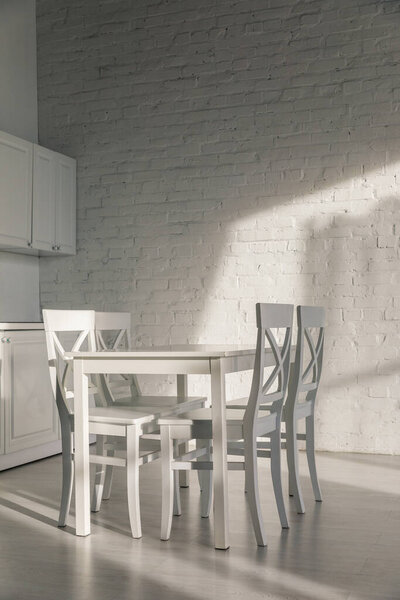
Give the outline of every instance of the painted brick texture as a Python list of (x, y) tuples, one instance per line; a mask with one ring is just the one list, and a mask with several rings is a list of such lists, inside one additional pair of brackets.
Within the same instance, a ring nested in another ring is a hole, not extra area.
[[(399, 421), (400, 287), (399, 253), (400, 81), (400, 5), (397, 1), (357, 0), (202, 0), (37, 1), (40, 143), (78, 159), (78, 256), (41, 260), (41, 294), (42, 306), (132, 311), (134, 342), (140, 345), (175, 342), (248, 343), (255, 339), (255, 301), (321, 304), (327, 307), (328, 321), (323, 382), (320, 392), (317, 421), (317, 440), (319, 449), (385, 453), (400, 453)], [(246, 393), (249, 377), (230, 381), (230, 394)], [(204, 382), (196, 379), (191, 385), (195, 392), (203, 390)]]

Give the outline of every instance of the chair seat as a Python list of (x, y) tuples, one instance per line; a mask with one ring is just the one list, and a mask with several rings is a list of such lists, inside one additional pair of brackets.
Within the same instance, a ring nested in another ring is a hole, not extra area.
[(151, 412), (138, 411), (129, 407), (118, 406), (89, 408), (89, 422), (92, 423), (114, 424), (123, 425), (141, 425), (152, 421), (158, 416)]
[(116, 402), (115, 406), (128, 406), (140, 412), (144, 411), (147, 412), (155, 412), (164, 414), (169, 413), (177, 414), (203, 407), (207, 397), (193, 397), (171, 396), (147, 396), (141, 395), (133, 398), (131, 397), (120, 399)]
[[(208, 439), (212, 439), (212, 410), (209, 408), (203, 408), (184, 413), (180, 416), (162, 417), (158, 419), (158, 425), (168, 425), (174, 428), (186, 427), (188, 436), (203, 438)], [(228, 407), (226, 411), (227, 437), (232, 440), (243, 439), (244, 435), (243, 422), (245, 411), (234, 408), (232, 409)], [(257, 417), (257, 434), (261, 435), (275, 430), (277, 417), (276, 413), (272, 413)]]
[(188, 397), (151, 395), (139, 395), (134, 397), (130, 396), (125, 398), (119, 399), (118, 398), (118, 402), (129, 402), (131, 406), (144, 406), (148, 405), (155, 406), (173, 406), (178, 403), (182, 403), (188, 401), (198, 400), (199, 398)]
[[(89, 422), (96, 423), (126, 425), (142, 425), (156, 420), (164, 416), (170, 416), (172, 417), (182, 410), (186, 410), (189, 408), (195, 408), (204, 404), (205, 398), (199, 397), (185, 398), (163, 396), (165, 397), (149, 396), (147, 397), (149, 404), (146, 406), (111, 406), (90, 408), (89, 413)], [(165, 404), (161, 403), (164, 398)]]
[(235, 409), (244, 410), (246, 407), (248, 403), (248, 397), (232, 400), (227, 401), (227, 409)]
[[(161, 452), (160, 451), (160, 441), (151, 439), (145, 438), (141, 436), (139, 442), (139, 456), (141, 457)], [(126, 439), (121, 437), (122, 438), (112, 438), (112, 443), (106, 443), (104, 448), (115, 450), (115, 451), (126, 452)], [(97, 454), (91, 449), (90, 456), (90, 460)]]
[[(313, 414), (313, 403), (309, 401), (303, 401), (297, 403), (295, 407), (295, 418), (299, 419), (304, 418)], [(290, 416), (287, 406), (283, 406), (282, 421), (286, 421)]]
[[(235, 409), (244, 410), (247, 406), (248, 402), (248, 398), (246, 397), (244, 398), (237, 399), (235, 400), (231, 400), (227, 402), (227, 409)], [(267, 410), (271, 412), (272, 408), (271, 404), (260, 404), (259, 409), (260, 411)]]

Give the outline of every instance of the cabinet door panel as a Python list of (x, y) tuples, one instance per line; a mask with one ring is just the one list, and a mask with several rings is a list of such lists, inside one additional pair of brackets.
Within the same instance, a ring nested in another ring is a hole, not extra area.
[[(4, 416), (4, 402), (5, 386), (4, 363), (4, 356), (3, 347), (4, 343), (0, 342), (0, 358), (1, 362), (0, 379), (0, 455), (4, 454), (5, 440), (4, 441), (5, 433), (5, 429), (4, 425), (5, 421)], [(0, 340), (4, 337), (5, 333), (4, 331), (0, 331)]]
[(28, 448), (58, 439), (58, 416), (51, 390), (44, 333), (43, 331), (27, 331), (25, 332), (14, 332), (10, 335), (11, 343), (6, 344), (4, 365), (5, 373), (5, 452), (7, 453)]
[(58, 154), (56, 172), (56, 242), (59, 251), (70, 254), (74, 254), (76, 250), (76, 161), (68, 157)]
[(28, 142), (7, 134), (0, 132), (0, 244), (26, 248), (31, 243), (31, 219), (32, 197), (32, 143)]
[(55, 242), (55, 153), (39, 146), (35, 145), (34, 150), (33, 173), (33, 210), (32, 243), (33, 247), (40, 250), (54, 250)]

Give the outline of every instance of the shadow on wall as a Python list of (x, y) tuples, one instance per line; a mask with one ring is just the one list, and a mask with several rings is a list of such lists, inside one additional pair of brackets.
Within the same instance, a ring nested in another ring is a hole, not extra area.
[[(347, 427), (347, 446), (357, 445), (357, 437), (377, 452), (391, 452), (391, 441), (396, 439), (400, 407), (398, 402), (400, 321), (399, 300), (399, 235), (398, 196), (393, 195), (398, 165), (392, 165), (380, 174), (380, 186), (371, 173), (365, 180), (374, 189), (389, 193), (386, 198), (371, 203), (367, 211), (364, 202), (352, 214), (334, 215), (326, 227), (314, 227), (315, 219), (310, 221), (310, 234), (307, 244), (308, 261), (304, 264), (305, 271), (312, 274), (312, 302), (328, 307), (328, 322), (325, 350), (325, 374), (322, 392), (324, 401), (319, 410), (318, 428), (322, 437), (331, 438), (334, 431), (345, 432)], [(322, 259), (324, 268), (316, 268)]]
[[(332, 371), (332, 376), (351, 374), (358, 381), (370, 377), (392, 373), (399, 355), (399, 285), (400, 281), (399, 266), (400, 262), (399, 235), (400, 224), (398, 212), (399, 197), (394, 197), (372, 203), (366, 212), (364, 203), (360, 204), (357, 214), (335, 214), (329, 218), (330, 224), (324, 227), (315, 226), (315, 219), (311, 219), (309, 225), (310, 234), (306, 244), (307, 249), (303, 272), (312, 276), (311, 286), (308, 291), (312, 302), (326, 306), (329, 310), (328, 335), (328, 346), (331, 365), (337, 364), (337, 369)], [(379, 347), (379, 356), (373, 355)], [(308, 295), (305, 287), (302, 295)], [(379, 362), (371, 362), (379, 357)], [(327, 380), (326, 385), (331, 385)]]
[[(230, 6), (230, 15), (217, 6), (200, 5), (186, 13), (180, 0), (156, 4), (121, 2), (117, 11), (110, 5), (72, 0), (64, 11), (38, 0), (39, 119), (41, 143), (78, 158), (78, 256), (66, 259), (43, 259), (41, 267), (42, 305), (131, 311), (135, 341), (139, 345), (179, 342), (252, 342), (255, 334), (255, 301), (321, 303), (328, 306), (327, 385), (326, 413), (320, 415), (320, 439), (324, 448), (393, 451), (393, 438), (377, 443), (373, 432), (360, 433), (360, 411), (374, 424), (386, 409), (384, 421), (396, 422), (395, 377), (384, 374), (385, 361), (397, 358), (399, 303), (396, 214), (400, 121), (398, 103), (400, 84), (397, 50), (400, 9), (397, 3), (341, 1), (333, 8), (321, 0), (309, 6), (290, 0), (284, 6), (252, 9), (240, 2)], [(375, 376), (368, 384), (358, 379), (364, 360)], [(382, 393), (385, 406), (375, 408)], [(343, 430), (340, 439), (333, 432)]]

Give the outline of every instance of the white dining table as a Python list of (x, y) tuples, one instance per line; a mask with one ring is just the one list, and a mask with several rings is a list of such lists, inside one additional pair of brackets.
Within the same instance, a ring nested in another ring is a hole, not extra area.
[[(89, 424), (88, 420), (89, 398), (89, 376), (101, 374), (134, 374), (177, 375), (177, 392), (179, 396), (187, 396), (187, 375), (211, 375), (211, 396), (213, 443), (214, 528), (215, 547), (219, 549), (229, 549), (228, 471), (227, 465), (226, 402), (225, 374), (253, 369), (255, 347), (219, 345), (176, 345), (120, 351), (105, 351), (71, 352), (66, 354), (73, 362), (74, 390), (75, 484), (76, 536), (86, 536), (90, 534), (90, 484), (89, 461)], [(266, 365), (275, 363), (271, 351), (266, 353)]]

